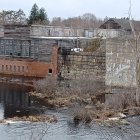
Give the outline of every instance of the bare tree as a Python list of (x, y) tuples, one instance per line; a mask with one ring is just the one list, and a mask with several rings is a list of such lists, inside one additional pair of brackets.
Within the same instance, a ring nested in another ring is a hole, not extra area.
[(11, 11), (13, 10), (8, 11), (4, 11), (0, 12), (0, 22), (3, 24), (26, 24), (26, 16), (22, 10), (20, 9), (17, 11)]
[(35, 90), (40, 93), (42, 93), (48, 96), (52, 96), (52, 98), (55, 94), (58, 88), (58, 83), (57, 79), (56, 79), (52, 77), (47, 77), (47, 78), (36, 81), (34, 83)]
[(66, 19), (62, 19), (59, 17), (57, 17), (53, 18), (52, 23), (51, 21), (51, 25), (60, 26), (71, 27), (86, 28), (96, 28), (100, 26), (103, 21), (95, 16), (94, 14), (90, 13), (85, 13), (84, 15), (76, 17), (70, 17)]
[(51, 25), (54, 26), (63, 26), (61, 17), (54, 17), (52, 20)]

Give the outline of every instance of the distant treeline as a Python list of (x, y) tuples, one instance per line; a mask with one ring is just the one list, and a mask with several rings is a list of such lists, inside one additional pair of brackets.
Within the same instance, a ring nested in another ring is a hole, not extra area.
[(0, 12), (0, 23), (3, 24), (30, 24), (28, 25), (35, 24), (50, 25), (55, 26), (70, 27), (87, 28), (95, 28), (102, 24), (104, 20), (101, 19), (96, 17), (94, 14), (90, 13), (86, 13), (81, 16), (75, 17), (70, 17), (66, 19), (62, 19), (61, 17), (55, 17), (50, 21), (48, 18), (48, 16), (45, 9), (43, 8), (38, 9), (40, 8), (36, 5), (38, 4), (34, 4), (32, 7), (28, 19), (22, 9), (20, 9), (17, 11), (8, 10), (10, 11), (4, 11), (4, 10)]

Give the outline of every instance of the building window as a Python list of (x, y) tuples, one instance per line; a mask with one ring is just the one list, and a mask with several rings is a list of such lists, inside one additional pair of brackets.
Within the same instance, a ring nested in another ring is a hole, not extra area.
[(27, 65), (26, 70), (28, 73), (28, 67)]
[(6, 71), (8, 71), (8, 65), (6, 65)]
[(21, 53), (18, 53), (18, 56), (21, 56)]
[(14, 71), (16, 71), (16, 66), (14, 64)]
[(24, 72), (24, 66), (22, 66), (22, 72)]
[(52, 69), (49, 69), (48, 73), (51, 74), (52, 74)]
[(4, 65), (2, 65), (2, 71), (4, 71)]
[(9, 70), (12, 71), (12, 67), (11, 64)]
[(20, 72), (20, 66), (18, 66), (18, 72)]

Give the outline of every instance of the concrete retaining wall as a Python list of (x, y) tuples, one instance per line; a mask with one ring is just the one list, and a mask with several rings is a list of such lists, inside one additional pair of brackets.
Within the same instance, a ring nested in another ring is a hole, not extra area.
[(136, 85), (136, 48), (135, 41), (132, 39), (121, 39), (115, 38), (113, 39), (108, 39), (106, 42), (106, 85), (113, 86), (118, 86), (131, 87), (135, 87)]

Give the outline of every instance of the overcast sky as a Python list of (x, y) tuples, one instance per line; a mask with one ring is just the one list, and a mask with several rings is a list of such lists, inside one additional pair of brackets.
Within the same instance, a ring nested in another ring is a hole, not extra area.
[[(107, 16), (110, 17), (126, 17), (128, 16), (129, 2), (130, 0), (6, 0), (0, 0), (0, 10), (15, 10), (22, 9), (26, 14), (28, 16), (32, 6), (35, 2), (39, 7), (39, 8), (44, 7), (46, 10), (49, 18), (51, 19), (54, 17), (60, 17), (65, 18), (70, 17), (79, 16), (85, 13), (92, 13), (96, 16), (100, 18), (103, 18)], [(134, 19), (140, 20), (140, 0), (132, 0), (130, 1), (132, 1), (132, 15)]]

